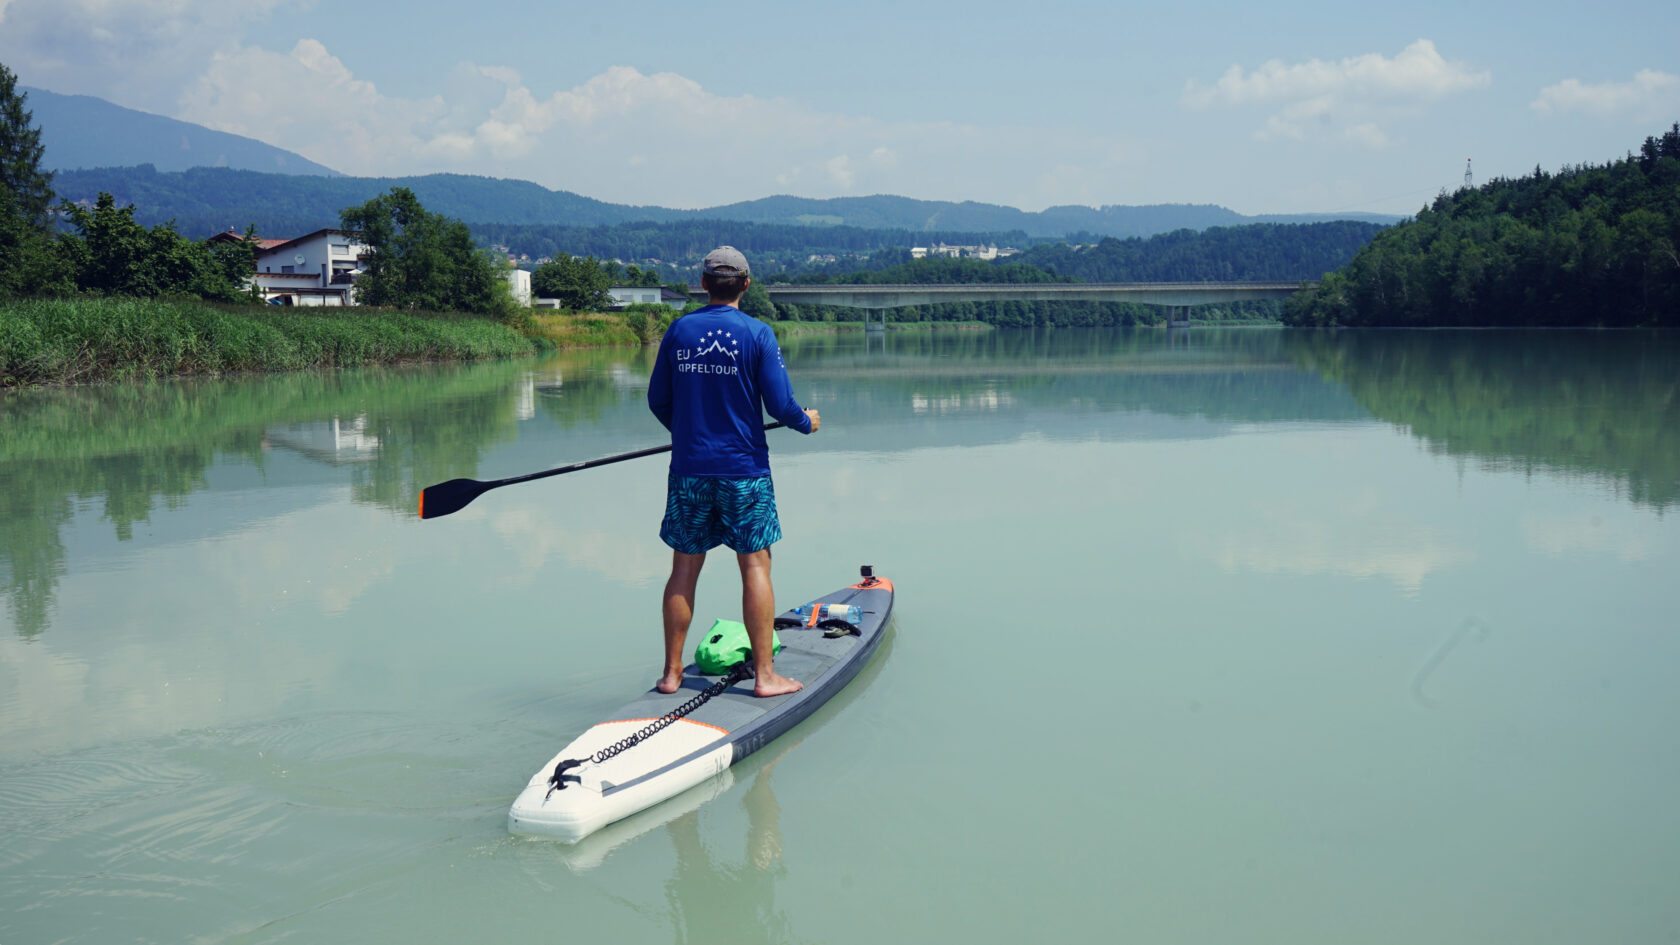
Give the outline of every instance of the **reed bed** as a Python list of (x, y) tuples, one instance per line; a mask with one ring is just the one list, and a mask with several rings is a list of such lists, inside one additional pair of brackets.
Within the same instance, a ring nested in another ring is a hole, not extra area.
[(429, 360), (469, 360), (529, 355), (543, 345), (504, 323), (467, 315), (322, 308), (224, 307), (201, 302), (115, 298), (31, 299), (0, 302), (0, 387), (11, 387), (249, 371), (278, 371)]

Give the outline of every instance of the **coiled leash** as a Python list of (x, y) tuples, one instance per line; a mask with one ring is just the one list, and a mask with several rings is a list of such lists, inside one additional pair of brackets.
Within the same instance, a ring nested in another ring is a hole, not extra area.
[(587, 763), (599, 764), (632, 747), (695, 710), (736, 683), (752, 677), (753, 672), (747, 660), (734, 665), (726, 675), (675, 709), (650, 723), (642, 729), (596, 752), (587, 759), (564, 759), (559, 761), (548, 782), (550, 786), (544, 802), (557, 790), (563, 790), (568, 782), (581, 784), (581, 776), (566, 773)]

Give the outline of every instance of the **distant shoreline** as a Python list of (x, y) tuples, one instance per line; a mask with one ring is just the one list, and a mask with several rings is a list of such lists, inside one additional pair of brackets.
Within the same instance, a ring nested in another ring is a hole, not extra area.
[[(867, 330), (863, 322), (849, 322), (796, 321), (778, 320), (769, 323), (778, 338), (790, 338), (811, 335), (862, 334)], [(886, 324), (886, 330), (895, 332), (914, 331), (996, 331), (996, 326), (977, 321), (948, 322), (893, 322), (889, 320)]]
[[(421, 313), (359, 308), (293, 308), (219, 305), (190, 300), (115, 298), (72, 298), (0, 301), (0, 391), (156, 378), (306, 370), (421, 361), (465, 361), (529, 356), (545, 351), (656, 345), (676, 315), (644, 309), (595, 313), (523, 312), (507, 322), (460, 313)], [(766, 321), (779, 339), (865, 334), (865, 321)], [(1000, 327), (980, 321), (893, 321), (889, 316), (884, 329), (896, 333), (992, 332)]]

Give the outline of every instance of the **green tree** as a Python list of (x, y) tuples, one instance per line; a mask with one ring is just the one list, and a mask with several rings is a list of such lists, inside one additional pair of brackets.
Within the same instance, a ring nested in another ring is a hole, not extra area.
[(53, 205), (52, 174), (39, 168), (45, 149), (40, 141), (40, 129), (32, 125), (32, 113), (25, 108), (26, 96), (16, 90), (16, 75), (0, 63), (0, 187), (9, 192), (12, 211), (45, 232), (50, 224), (50, 211)]
[(477, 250), (465, 223), (426, 211), (408, 188), (396, 187), (366, 203), (340, 211), (342, 228), (357, 233), (371, 251), (366, 271), (358, 282), (358, 298), (363, 304), (408, 309), (502, 314), (495, 283), (501, 278), (488, 258)]
[(777, 311), (766, 290), (760, 283), (754, 281), (749, 283), (748, 287), (740, 302), (740, 307), (743, 312), (753, 317), (768, 320), (775, 320), (777, 316)]
[(562, 307), (574, 311), (589, 311), (602, 309), (611, 302), (608, 290), (612, 280), (601, 263), (591, 257), (577, 257), (558, 251), (550, 261), (539, 266), (532, 274), (532, 292), (537, 297), (558, 299)]
[(70, 265), (76, 288), (97, 294), (154, 297), (164, 295), (190, 295), (213, 301), (236, 301), (250, 298), (247, 282), (252, 270), (252, 251), (249, 243), (214, 249), (205, 243), (196, 243), (179, 235), (169, 223), (146, 228), (134, 221), (135, 206), (116, 207), (112, 195), (102, 192), (92, 209), (66, 203), (60, 207), (76, 231), (76, 235), (61, 237), (58, 248), (61, 258)]
[(658, 269), (644, 269), (632, 264), (625, 267), (624, 272), (624, 284), (629, 286), (650, 287), (660, 285)]
[(1500, 178), (1476, 188), (1442, 194), (1413, 219), (1381, 232), (1338, 272), (1285, 306), (1287, 323), (1309, 325), (1673, 326), (1680, 308), (1680, 146), (1679, 123), (1660, 138), (1647, 138), (1638, 155), (1600, 166), (1580, 165), (1549, 175), (1539, 168), (1519, 179)]
[(52, 175), (40, 169), (43, 152), (39, 128), (32, 125), (32, 113), (25, 108), (26, 96), (16, 90), (16, 76), (0, 63), (0, 297), (39, 293), (62, 281), (63, 269), (50, 237), (50, 208), (53, 202)]

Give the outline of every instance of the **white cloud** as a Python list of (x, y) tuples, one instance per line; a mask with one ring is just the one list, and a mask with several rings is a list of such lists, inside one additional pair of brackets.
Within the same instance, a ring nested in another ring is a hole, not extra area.
[[(247, 47), (214, 53), (207, 70), (185, 90), (179, 101), (178, 117), (224, 131), (250, 136), (293, 149), (347, 171), (334, 161), (372, 168), (381, 154), (423, 152), (430, 148), (445, 153), (471, 154), (473, 142), (442, 97), (406, 102), (381, 95), (373, 83), (358, 79), (316, 39), (301, 39), (288, 54)], [(414, 129), (430, 125), (433, 133), (422, 140)]]
[[(1225, 571), (1265, 574), (1332, 575), (1389, 580), (1408, 596), (1417, 595), (1430, 575), (1451, 569), (1472, 560), (1473, 554), (1441, 530), (1397, 517), (1374, 490), (1364, 490), (1335, 498), (1327, 505), (1304, 506), (1288, 502), (1252, 503), (1252, 525), (1241, 529), (1224, 528), (1216, 532), (1186, 532), (1179, 536), (1180, 545), (1192, 557), (1209, 561)], [(1368, 535), (1385, 534), (1385, 541), (1373, 544)]]
[(158, 113), (171, 113), (181, 86), (192, 79), (215, 51), (233, 48), (247, 25), (265, 20), (277, 7), (307, 7), (307, 0), (0, 0), (0, 57), (25, 83), (62, 93), (96, 95), (125, 106)]
[(1530, 108), (1545, 115), (1556, 112), (1581, 112), (1600, 117), (1629, 116), (1644, 120), (1661, 120), (1680, 107), (1680, 76), (1651, 69), (1641, 69), (1629, 82), (1610, 82), (1587, 84), (1572, 78), (1542, 89)]
[(1488, 85), (1490, 74), (1471, 70), (1466, 64), (1445, 61), (1430, 40), (1419, 39), (1391, 59), (1372, 53), (1335, 62), (1314, 60), (1292, 65), (1274, 59), (1246, 75), (1240, 65), (1232, 65), (1214, 86), (1206, 87), (1192, 80), (1187, 85), (1182, 100), (1191, 107), (1287, 102), (1326, 96), (1341, 98), (1387, 97), (1428, 100)]
[[(373, 83), (359, 79), (318, 40), (304, 39), (287, 54), (248, 47), (215, 53), (209, 69), (181, 96), (179, 118), (265, 140), (352, 175), (392, 175), (449, 171), (521, 178), (611, 201), (697, 208), (789, 191), (812, 197), (907, 191), (932, 199), (968, 199), (995, 192), (998, 180), (1019, 182), (1012, 202), (1029, 207), (1112, 196), (1135, 151), (1123, 141), (1081, 131), (1024, 133), (948, 123), (885, 122), (865, 117), (824, 113), (785, 100), (713, 94), (685, 76), (613, 66), (573, 88), (540, 96), (512, 69), (463, 63), (446, 73), (438, 96), (406, 100), (381, 93)], [(1080, 174), (1046, 178), (1041, 167), (1046, 153), (1074, 157)], [(1067, 178), (1101, 183), (1069, 187)]]
[(270, 17), (311, 7), (313, 0), (0, 0), (0, 56), (26, 83), (69, 94), (86, 94), (266, 141), (347, 173), (378, 176), (446, 172), (520, 178), (621, 203), (702, 207), (785, 192), (817, 197), (904, 192), (928, 199), (980, 199), (1034, 209), (1056, 204), (1125, 203), (1151, 181), (1143, 172), (1144, 155), (1133, 140), (1101, 126), (1024, 127), (915, 120), (893, 121), (822, 111), (801, 102), (742, 94), (718, 94), (675, 72), (646, 73), (625, 65), (607, 68), (569, 89), (538, 90), (505, 64), (462, 63), (440, 69), (435, 88), (394, 96), (337, 56), (329, 34), (303, 39), (288, 49), (264, 48), (258, 38)]
[(1373, 149), (1386, 147), (1390, 140), (1377, 121), (1451, 95), (1487, 86), (1492, 81), (1489, 73), (1443, 58), (1430, 40), (1419, 39), (1391, 58), (1373, 53), (1331, 62), (1315, 59), (1293, 64), (1272, 59), (1251, 72), (1233, 64), (1212, 86), (1193, 80), (1187, 81), (1179, 103), (1190, 109), (1265, 106), (1278, 108), (1253, 135), (1258, 140), (1302, 140), (1323, 129)]

